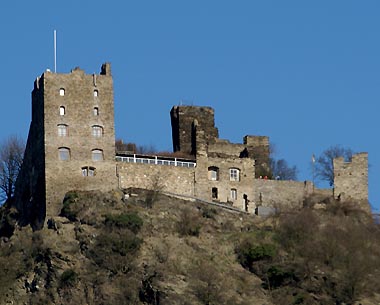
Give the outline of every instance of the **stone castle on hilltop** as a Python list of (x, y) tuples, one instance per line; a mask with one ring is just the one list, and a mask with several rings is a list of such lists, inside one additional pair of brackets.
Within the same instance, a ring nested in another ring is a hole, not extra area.
[(174, 154), (170, 156), (140, 155), (125, 151), (115, 152), (115, 144), (113, 82), (110, 63), (104, 63), (99, 74), (85, 74), (80, 68), (75, 68), (68, 74), (54, 73), (47, 71), (35, 80), (32, 95), (32, 118), (22, 167), (16, 184), (15, 195), (15, 207), (20, 211), (20, 225), (30, 225), (35, 229), (42, 228), (47, 218), (59, 215), (66, 192), (73, 190), (96, 190), (107, 191), (115, 189), (143, 188), (150, 189), (158, 187), (163, 192), (179, 196), (221, 203), (252, 214), (258, 207), (275, 207), (294, 203), (301, 204), (303, 200), (314, 192), (328, 196), (353, 199), (359, 203), (368, 203), (368, 157), (366, 152), (354, 155), (351, 162), (346, 162), (342, 159), (334, 159), (334, 191), (315, 189), (311, 182), (284, 181), (259, 178), (269, 175), (269, 137), (245, 135), (242, 144), (235, 144), (219, 138), (217, 129), (214, 122), (214, 110), (209, 107), (185, 106), (174, 106), (170, 111)]

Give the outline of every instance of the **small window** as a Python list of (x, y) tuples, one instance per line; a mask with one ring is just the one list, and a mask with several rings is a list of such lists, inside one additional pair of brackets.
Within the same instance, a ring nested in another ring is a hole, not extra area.
[(218, 189), (215, 187), (213, 187), (212, 190), (212, 199), (218, 199)]
[(83, 167), (81, 168), (82, 176), (95, 176), (95, 170), (97, 170), (93, 167), (91, 167), (85, 166), (87, 167)]
[(103, 156), (103, 151), (99, 149), (95, 149), (93, 150), (92, 151), (92, 160), (95, 161), (102, 161), (104, 159)]
[(99, 115), (99, 111), (98, 107), (94, 107), (93, 109), (93, 113), (96, 117), (97, 116)]
[(65, 94), (65, 89), (64, 88), (60, 88), (59, 92), (60, 96), (64, 96)]
[(208, 168), (208, 179), (214, 181), (220, 180), (219, 179), (219, 169), (220, 168), (216, 167), (213, 166)]
[(98, 125), (94, 125), (93, 127), (92, 125), (92, 135), (95, 137), (102, 137), (103, 133), (103, 127), (102, 127)]
[(237, 190), (235, 189), (231, 189), (230, 192), (230, 196), (231, 200), (235, 201), (236, 199), (237, 201)]
[(94, 90), (93, 94), (95, 96), (93, 97), (98, 97), (98, 92), (99, 94), (98, 90)]
[(62, 136), (63, 137), (68, 136), (68, 126), (64, 124), (59, 124), (58, 127), (58, 136)]
[(60, 115), (63, 116), (65, 115), (65, 107), (64, 106), (60, 106), (59, 111)]
[(59, 155), (59, 160), (63, 161), (67, 161), (70, 160), (70, 149), (65, 147), (61, 147), (58, 149)]
[(230, 181), (240, 181), (240, 170), (236, 168), (230, 168)]

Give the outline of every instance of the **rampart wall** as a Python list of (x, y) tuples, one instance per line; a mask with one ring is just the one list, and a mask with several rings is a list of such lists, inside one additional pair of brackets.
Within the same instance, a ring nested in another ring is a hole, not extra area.
[(254, 183), (255, 197), (255, 203), (258, 207), (259, 205), (266, 206), (277, 208), (284, 206), (293, 207), (298, 207), (302, 206), (303, 201), (305, 197), (309, 196), (313, 191), (313, 184), (310, 182), (289, 181), (277, 180), (255, 179)]
[(117, 162), (117, 174), (119, 182), (119, 187), (123, 189), (129, 188), (129, 187), (150, 189), (190, 196), (195, 196), (195, 184), (194, 180), (195, 176), (195, 168), (188, 168), (171, 166), (142, 164), (121, 162)]

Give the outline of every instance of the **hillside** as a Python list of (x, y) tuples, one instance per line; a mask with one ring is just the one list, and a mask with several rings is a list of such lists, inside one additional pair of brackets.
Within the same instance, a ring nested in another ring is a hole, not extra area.
[[(261, 305), (280, 304), (378, 304), (380, 299), (374, 292), (379, 291), (380, 241), (379, 228), (363, 214), (347, 205), (343, 207), (336, 202), (326, 202), (321, 210), (306, 208), (299, 211), (290, 210), (268, 219), (261, 219), (242, 213), (236, 213), (201, 203), (186, 201), (143, 190), (134, 190), (132, 196), (123, 202), (121, 192), (71, 192), (66, 195), (61, 215), (50, 220), (48, 225), (42, 231), (33, 232), (28, 228), (17, 228), (10, 238), (3, 237), (0, 246), (0, 293), (1, 297), (0, 304), (186, 304), (257, 304)], [(12, 216), (2, 211), (2, 228), (7, 223), (12, 223)], [(307, 204), (312, 206), (313, 200), (308, 200)]]

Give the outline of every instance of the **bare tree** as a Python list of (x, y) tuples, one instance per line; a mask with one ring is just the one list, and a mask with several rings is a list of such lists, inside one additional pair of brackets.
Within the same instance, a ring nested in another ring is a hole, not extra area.
[(124, 143), (122, 139), (117, 139), (115, 142), (115, 147), (116, 153), (129, 152), (136, 153), (136, 144), (134, 143)]
[(352, 157), (353, 151), (349, 148), (342, 147), (338, 145), (334, 145), (336, 146), (332, 146), (324, 151), (322, 153), (316, 160), (316, 166), (315, 168), (316, 172), (316, 176), (321, 180), (328, 181), (331, 187), (334, 183), (334, 178), (333, 159), (340, 157), (344, 157), (345, 161), (351, 161)]
[(296, 180), (297, 178), (297, 171), (296, 165), (292, 167), (288, 165), (287, 161), (283, 159), (276, 160), (272, 158), (271, 157), (270, 163), (271, 171), (273, 178), (277, 179), (278, 180)]
[(10, 200), (13, 197), (16, 180), (22, 165), (23, 158), (25, 147), (25, 143), (22, 139), (15, 135), (11, 135), (1, 143), (0, 148), (0, 187), (3, 193), (2, 196), (4, 201)]

